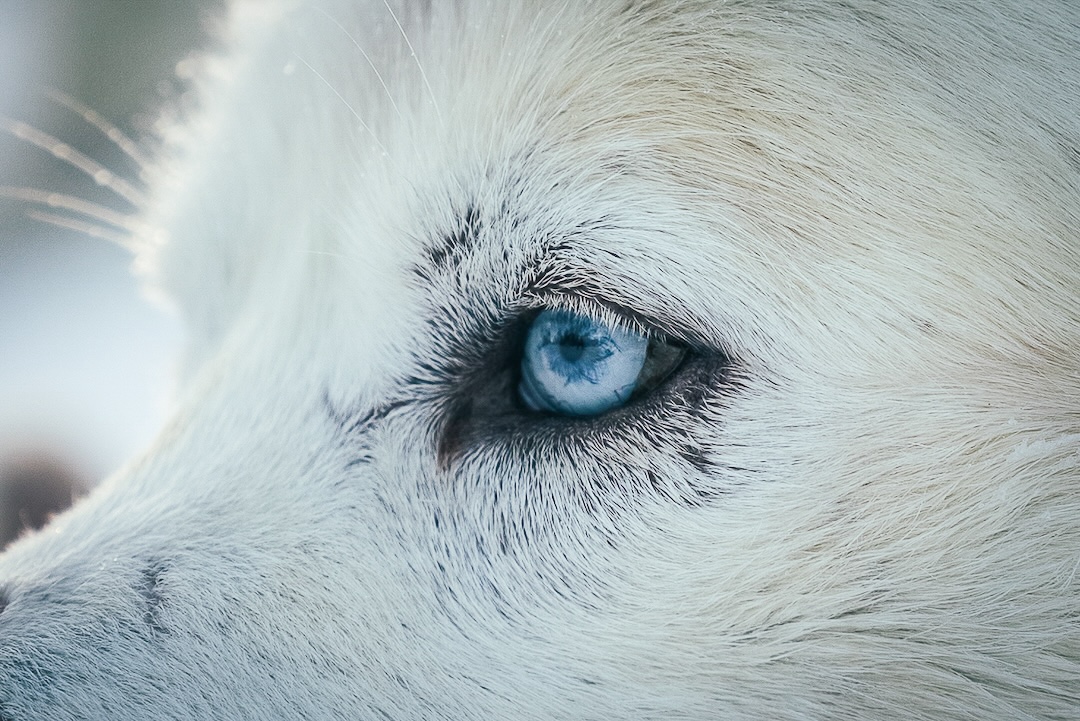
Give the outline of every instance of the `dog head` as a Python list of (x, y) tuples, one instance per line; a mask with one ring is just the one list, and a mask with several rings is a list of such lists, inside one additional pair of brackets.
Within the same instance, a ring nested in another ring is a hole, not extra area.
[[(1080, 413), (1077, 98), (1079, 15), (1052, 2), (1038, 18), (1000, 1), (989, 14), (933, 4), (594, 2), (235, 5), (226, 56), (204, 60), (198, 113), (171, 132), (141, 223), (140, 264), (185, 313), (191, 340), (175, 417), (152, 448), (41, 533), (19, 541), (0, 563), (0, 716), (6, 720), (78, 718), (626, 719), (649, 718), (1067, 718), (1080, 698), (1077, 554), (1080, 549)], [(641, 351), (644, 366), (605, 406), (583, 404), (530, 368), (552, 322), (578, 353), (598, 349), (595, 333)]]

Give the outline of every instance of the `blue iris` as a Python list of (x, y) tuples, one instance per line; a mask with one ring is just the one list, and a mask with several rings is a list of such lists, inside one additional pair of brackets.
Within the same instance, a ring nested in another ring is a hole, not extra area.
[(560, 310), (546, 310), (538, 315), (529, 329), (523, 353), (519, 391), (522, 400), (529, 409), (573, 416), (593, 416), (626, 403), (635, 389), (647, 356), (649, 338), (642, 334), (613, 327), (576, 313)]

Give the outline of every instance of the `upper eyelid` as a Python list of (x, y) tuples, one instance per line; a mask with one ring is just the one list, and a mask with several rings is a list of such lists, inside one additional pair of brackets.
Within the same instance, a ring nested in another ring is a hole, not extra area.
[[(618, 273), (607, 272), (585, 262), (570, 250), (562, 257), (565, 246), (548, 246), (540, 257), (526, 263), (522, 276), (526, 281), (519, 297), (526, 312), (551, 307), (577, 312), (621, 328), (681, 343), (706, 352), (726, 353), (728, 349), (716, 344), (715, 333), (709, 333), (704, 323), (695, 321), (691, 314), (676, 312), (684, 305), (673, 299), (666, 303), (660, 297), (648, 305), (639, 301), (647, 293), (633, 294), (634, 287), (647, 288), (649, 284), (638, 282), (638, 278), (620, 278)], [(675, 310), (665, 313), (665, 305)], [(597, 278), (607, 282), (596, 282)]]
[[(589, 236), (597, 227), (584, 222), (567, 232), (553, 234), (557, 239), (512, 262), (507, 270), (510, 281), (509, 292), (485, 308), (476, 308), (476, 317), (483, 319), (494, 336), (520, 324), (527, 316), (549, 308), (567, 310), (587, 316), (611, 326), (686, 346), (703, 352), (728, 354), (729, 350), (708, 330), (704, 322), (695, 320), (690, 313), (656, 312), (665, 305), (677, 309), (683, 306), (674, 299), (655, 298), (653, 310), (635, 302), (634, 295), (619, 290), (648, 286), (634, 278), (620, 279), (617, 275), (593, 266), (578, 254), (570, 238), (581, 235)], [(463, 298), (457, 308), (474, 305), (478, 299)], [(474, 218), (465, 224), (471, 228), (479, 224)], [(603, 227), (605, 232), (617, 232), (619, 228)], [(607, 282), (594, 282), (598, 278)]]
[(571, 293), (547, 292), (526, 297), (525, 312), (535, 312), (550, 309), (567, 311), (590, 318), (611, 327), (647, 335), (657, 335), (658, 331), (640, 315), (590, 295)]
[(655, 318), (648, 314), (633, 309), (596, 293), (584, 292), (579, 288), (568, 290), (550, 288), (532, 289), (524, 298), (523, 307), (519, 309), (518, 315), (550, 309), (566, 310), (586, 316), (612, 327), (631, 331), (669, 342), (679, 343), (693, 349), (720, 352), (724, 350), (702, 340), (699, 335), (681, 326)]

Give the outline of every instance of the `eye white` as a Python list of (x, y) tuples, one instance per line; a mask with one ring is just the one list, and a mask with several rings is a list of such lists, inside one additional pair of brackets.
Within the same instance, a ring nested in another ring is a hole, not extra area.
[(522, 401), (529, 409), (571, 416), (587, 416), (596, 415), (626, 403), (636, 388), (647, 357), (650, 340), (643, 334), (612, 327), (582, 315), (563, 310), (547, 310), (538, 315), (529, 329), (523, 352), (519, 390)]

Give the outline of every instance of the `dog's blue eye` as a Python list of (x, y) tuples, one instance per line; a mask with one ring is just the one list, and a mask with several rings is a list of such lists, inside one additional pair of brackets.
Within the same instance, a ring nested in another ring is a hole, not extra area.
[(537, 316), (528, 330), (521, 363), (520, 399), (529, 410), (572, 416), (593, 416), (623, 405), (635, 394), (658, 382), (671, 371), (683, 355), (683, 350), (643, 334), (614, 327), (573, 312), (547, 309)]

